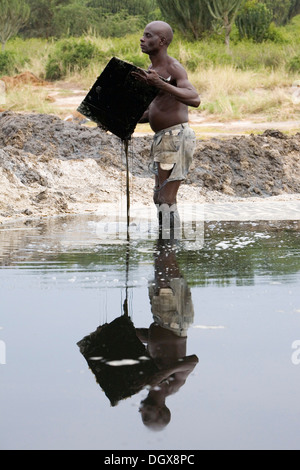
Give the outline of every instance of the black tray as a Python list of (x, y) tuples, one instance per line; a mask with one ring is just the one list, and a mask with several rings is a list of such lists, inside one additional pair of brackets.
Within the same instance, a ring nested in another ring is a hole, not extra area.
[(150, 86), (136, 79), (132, 76), (132, 72), (139, 70), (136, 66), (113, 57), (98, 78), (85, 98), (77, 109), (80, 113), (107, 130), (111, 132), (123, 140), (130, 140), (131, 137), (140, 119), (158, 93), (158, 89)]

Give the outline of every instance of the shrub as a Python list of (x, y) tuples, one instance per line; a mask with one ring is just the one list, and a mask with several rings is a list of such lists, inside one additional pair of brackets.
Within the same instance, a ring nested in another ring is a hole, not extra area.
[(300, 15), (295, 17), (283, 28), (280, 28), (281, 32), (283, 32), (285, 36), (287, 42), (294, 44), (296, 43), (300, 44)]
[(46, 66), (46, 79), (55, 80), (63, 78), (66, 76), (68, 72), (72, 72), (79, 71), (89, 66), (90, 61), (100, 55), (100, 51), (98, 49), (92, 42), (82, 39), (77, 40), (75, 39), (66, 39), (58, 42), (53, 53), (49, 57)]
[(0, 52), (0, 74), (3, 75), (9, 75), (13, 74), (16, 70), (16, 57), (14, 53), (9, 51), (2, 51), (4, 52)]
[(66, 5), (62, 4), (54, 9), (53, 23), (52, 28), (55, 36), (59, 38), (70, 37), (80, 37), (90, 28), (95, 28), (100, 19), (97, 10), (89, 8), (83, 4), (77, 2), (73, 2)]
[(290, 60), (287, 65), (288, 70), (293, 73), (296, 72), (296, 73), (300, 72), (300, 55), (298, 55), (290, 59)]
[(288, 50), (283, 46), (275, 44), (270, 42), (266, 42), (263, 47), (250, 41), (244, 40), (237, 47), (233, 49), (233, 62), (236, 67), (242, 70), (260, 70), (264, 68), (269, 68), (275, 70), (285, 66), (287, 58)]
[(291, 5), (292, 3), (296, 3), (295, 0), (262, 0), (262, 3), (266, 4), (267, 8), (271, 11), (272, 15), (272, 21), (278, 26), (286, 25), (289, 19), (289, 13), (291, 9)]
[(276, 27), (275, 23), (272, 22), (267, 31), (265, 35), (265, 39), (279, 44), (284, 44), (288, 42), (284, 34), (280, 28)]
[(138, 67), (144, 68), (148, 68), (149, 64), (149, 58), (146, 56), (145, 55), (133, 54), (128, 53), (123, 56), (123, 60), (127, 61), (133, 64)]
[(272, 14), (265, 4), (257, 2), (256, 0), (249, 0), (244, 6), (239, 13), (236, 18), (236, 24), (239, 30), (240, 37), (254, 40), (256, 42), (262, 42), (265, 38), (268, 30), (269, 30), (272, 20)]
[(133, 33), (138, 32), (144, 25), (144, 21), (142, 17), (138, 16), (131, 16), (127, 15), (125, 11), (122, 11), (113, 15), (109, 14), (101, 18), (95, 29), (100, 36), (105, 37), (113, 37), (124, 38), (124, 31), (130, 31)]

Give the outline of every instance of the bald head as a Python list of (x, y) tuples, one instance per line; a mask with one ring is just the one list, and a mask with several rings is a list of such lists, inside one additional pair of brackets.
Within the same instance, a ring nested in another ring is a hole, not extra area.
[(171, 43), (173, 39), (173, 31), (170, 25), (167, 23), (163, 21), (153, 21), (147, 25), (147, 28), (151, 28), (159, 37), (164, 38), (167, 46), (169, 46)]

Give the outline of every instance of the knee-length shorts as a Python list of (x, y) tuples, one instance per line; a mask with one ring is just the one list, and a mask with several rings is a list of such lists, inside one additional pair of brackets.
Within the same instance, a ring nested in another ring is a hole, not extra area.
[(158, 164), (160, 164), (161, 169), (171, 171), (169, 178), (167, 180), (168, 182), (182, 180), (186, 178), (191, 166), (196, 146), (196, 136), (194, 131), (190, 127), (188, 123), (183, 123), (163, 130), (158, 132), (154, 135), (151, 151), (152, 160), (150, 164), (150, 169), (154, 174), (158, 175)]

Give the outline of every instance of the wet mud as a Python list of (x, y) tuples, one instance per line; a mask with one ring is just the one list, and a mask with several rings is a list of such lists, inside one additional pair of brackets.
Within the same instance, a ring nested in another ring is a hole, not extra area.
[[(96, 211), (103, 202), (118, 205), (121, 201), (126, 201), (126, 160), (123, 143), (120, 139), (98, 128), (63, 121), (54, 115), (32, 114), (20, 114), (12, 112), (2, 112), (0, 116), (0, 224), (13, 219), (64, 214), (75, 214)], [(300, 133), (289, 137), (277, 130), (270, 130), (261, 135), (244, 136), (225, 139), (198, 140), (192, 168), (187, 179), (180, 188), (178, 202), (196, 203), (203, 202), (235, 201), (239, 199), (279, 197), (288, 200), (300, 194)], [(152, 204), (153, 177), (148, 169), (152, 136), (132, 137), (129, 144), (128, 161), (130, 179), (131, 203)]]

